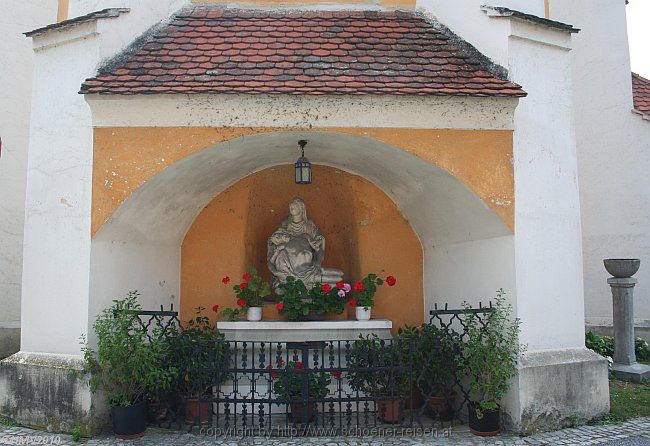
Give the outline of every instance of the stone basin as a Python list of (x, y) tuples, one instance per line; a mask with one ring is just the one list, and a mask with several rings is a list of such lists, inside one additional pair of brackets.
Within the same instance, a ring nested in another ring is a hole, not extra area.
[(640, 265), (640, 259), (605, 259), (604, 264), (605, 268), (609, 274), (616, 278), (625, 278), (633, 276), (639, 269)]

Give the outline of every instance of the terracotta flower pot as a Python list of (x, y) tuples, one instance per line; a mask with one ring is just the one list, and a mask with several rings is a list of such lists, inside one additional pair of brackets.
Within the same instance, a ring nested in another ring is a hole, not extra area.
[(186, 400), (185, 415), (185, 421), (189, 424), (196, 424), (198, 419), (200, 425), (204, 425), (210, 422), (212, 415), (212, 403), (208, 401), (201, 401), (200, 403), (198, 398), (190, 398)]
[(147, 425), (146, 418), (146, 406), (145, 401), (128, 406), (115, 406), (112, 410), (113, 431), (118, 438), (125, 440), (131, 440), (139, 438), (143, 436), (146, 430)]
[(476, 403), (471, 403), (468, 405), (469, 425), (470, 430), (474, 435), (486, 437), (498, 435), (500, 431), (500, 408), (489, 410), (482, 409), (478, 411), (477, 410), (480, 406)]
[[(303, 423), (303, 402), (290, 402), (291, 416), (295, 423)], [(307, 410), (307, 422), (314, 422), (316, 410), (315, 403), (308, 403)]]
[(454, 413), (453, 406), (457, 396), (456, 391), (446, 395), (438, 395), (430, 397), (427, 403), (429, 408), (433, 414), (433, 415), (438, 417), (444, 421), (449, 421), (453, 419)]
[[(385, 423), (397, 423), (403, 417), (404, 400), (400, 399), (387, 399), (385, 400), (380, 400), (377, 402), (378, 408), (378, 416), (380, 420)], [(400, 412), (400, 407), (402, 409)]]

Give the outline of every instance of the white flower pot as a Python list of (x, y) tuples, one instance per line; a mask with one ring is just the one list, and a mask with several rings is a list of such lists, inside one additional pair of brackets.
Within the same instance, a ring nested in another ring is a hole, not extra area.
[(249, 307), (247, 310), (247, 320), (250, 321), (260, 321), (262, 318), (262, 307)]
[(371, 316), (371, 307), (368, 307), (356, 306), (356, 319), (361, 321), (370, 320)]

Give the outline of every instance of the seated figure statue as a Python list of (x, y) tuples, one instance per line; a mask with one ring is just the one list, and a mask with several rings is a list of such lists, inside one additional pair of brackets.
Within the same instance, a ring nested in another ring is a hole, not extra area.
[(322, 263), (325, 253), (325, 240), (319, 229), (307, 216), (306, 206), (300, 198), (294, 198), (289, 205), (289, 215), (281, 224), (268, 240), (268, 251), (267, 256), (268, 266), (273, 276), (273, 287), (280, 295), (282, 291), (277, 289), (279, 284), (285, 282), (288, 276), (292, 276), (303, 281), (309, 290), (315, 283), (334, 284), (343, 280), (343, 272), (336, 269), (323, 267)]

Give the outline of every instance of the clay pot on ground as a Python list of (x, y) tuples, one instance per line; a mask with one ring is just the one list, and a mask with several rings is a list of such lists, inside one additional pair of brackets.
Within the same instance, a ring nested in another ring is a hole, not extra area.
[(200, 400), (197, 398), (190, 398), (186, 400), (185, 413), (185, 419), (186, 423), (194, 425), (198, 424), (203, 425), (207, 424), (210, 422), (212, 415), (212, 402)]
[(388, 423), (398, 423), (404, 415), (404, 411), (405, 405), (404, 400), (400, 399), (391, 399), (390, 398), (386, 399), (377, 401), (378, 415), (381, 422)]
[(290, 402), (291, 415), (292, 419), (295, 423), (313, 422), (315, 418), (316, 410), (315, 403), (308, 403), (307, 410), (307, 420), (303, 421), (304, 413), (303, 408), (304, 407), (302, 402)]

